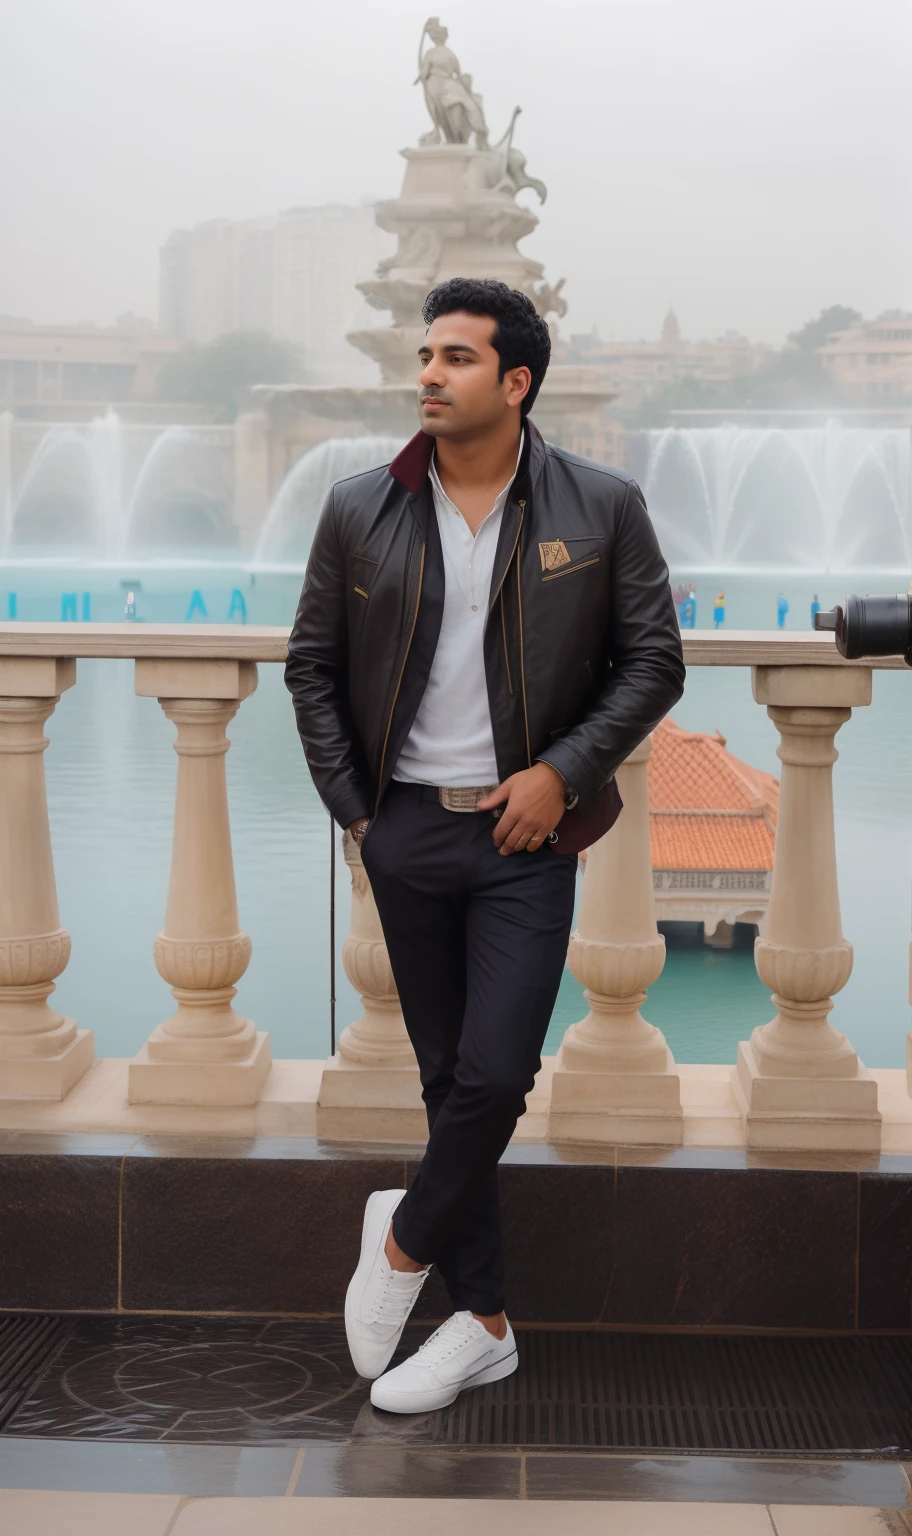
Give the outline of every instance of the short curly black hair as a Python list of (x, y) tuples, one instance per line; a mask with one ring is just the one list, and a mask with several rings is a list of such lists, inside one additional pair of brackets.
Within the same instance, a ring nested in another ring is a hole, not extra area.
[(490, 317), (497, 321), (492, 343), (500, 357), (499, 378), (503, 380), (506, 370), (522, 366), (528, 367), (531, 374), (530, 388), (521, 405), (521, 417), (527, 416), (538, 394), (550, 361), (551, 339), (547, 324), (526, 294), (494, 279), (452, 278), (439, 284), (428, 294), (423, 307), (423, 319), (428, 326), (440, 316), (460, 312)]

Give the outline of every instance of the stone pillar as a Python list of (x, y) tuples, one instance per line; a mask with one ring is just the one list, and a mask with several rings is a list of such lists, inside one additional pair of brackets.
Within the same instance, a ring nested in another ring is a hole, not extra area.
[(165, 713), (177, 726), (178, 770), (170, 883), (164, 930), (155, 940), (154, 954), (157, 971), (171, 986), (178, 1010), (156, 1030), (129, 1068), (129, 1102), (226, 1106), (253, 1105), (257, 1100), (271, 1065), (269, 1037), (233, 1010), (235, 986), (250, 962), (251, 940), (239, 927), (232, 856), (225, 767), (226, 727), (241, 703), (257, 686), (256, 664), (250, 662), (203, 660), (136, 660), (136, 693), (157, 697)]
[(343, 835), (343, 854), (352, 879), (351, 926), (342, 949), (342, 962), (349, 981), (361, 995), (364, 1014), (342, 1032), (335, 1055), (326, 1062), (317, 1103), (317, 1133), (329, 1139), (423, 1140), (428, 1133), (416, 1058), (404, 1024), (379, 917), (358, 845), (347, 830)]
[(871, 703), (871, 669), (860, 667), (768, 667), (753, 670), (754, 699), (765, 706), (780, 734), (781, 792), (773, 875), (764, 935), (754, 943), (758, 974), (772, 990), (776, 1016), (740, 1045), (732, 1080), (736, 1098), (745, 1117), (748, 1146), (760, 1148), (834, 1150), (877, 1150), (881, 1144), (876, 1085), (849, 1043), (829, 1022), (833, 994), (846, 985), (852, 970), (853, 950), (842, 934), (836, 865), (832, 781), (836, 734), (855, 708)]
[(666, 944), (657, 932), (650, 842), (647, 767), (652, 741), (648, 737), (618, 770), (618, 784), (625, 807), (614, 827), (588, 851), (577, 932), (570, 938), (569, 967), (584, 987), (591, 1012), (568, 1030), (555, 1062), (551, 1103), (550, 1132), (552, 1139), (681, 1145), (683, 1130), (679, 1077), (662, 1032), (645, 1021), (639, 1011), (649, 987), (663, 971)]
[(0, 1098), (63, 1099), (94, 1061), (93, 1034), (49, 1007), (47, 999), (55, 989), (54, 980), (64, 969), (70, 956), (70, 936), (60, 925), (47, 808), (43, 756), (48, 743), (43, 729), (62, 692), (76, 682), (76, 660), (33, 657), (0, 657)]

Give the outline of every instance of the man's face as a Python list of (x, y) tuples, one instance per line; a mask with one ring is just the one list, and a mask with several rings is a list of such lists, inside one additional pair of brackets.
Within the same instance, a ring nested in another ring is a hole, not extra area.
[(459, 312), (439, 317), (431, 324), (419, 353), (421, 369), (418, 381), (419, 418), (422, 429), (431, 436), (453, 438), (470, 437), (498, 425), (511, 410), (517, 412), (531, 382), (530, 370), (523, 366), (507, 371), (502, 381), (499, 377), (500, 356), (492, 344), (497, 322), (492, 318)]

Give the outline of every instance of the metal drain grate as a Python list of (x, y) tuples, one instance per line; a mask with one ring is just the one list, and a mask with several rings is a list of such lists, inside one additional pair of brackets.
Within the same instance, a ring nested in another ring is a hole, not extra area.
[(434, 1441), (456, 1444), (769, 1454), (909, 1454), (912, 1449), (912, 1338), (785, 1339), (542, 1332), (519, 1335), (521, 1370), (504, 1382), (459, 1399), (453, 1407), (434, 1415), (428, 1426)]
[(48, 1364), (56, 1350), (66, 1336), (67, 1329), (62, 1319), (48, 1316), (0, 1316), (0, 1430), (7, 1423)]
[[(102, 1316), (78, 1319), (18, 1318), (0, 1319), (0, 1434), (61, 1439), (253, 1444), (324, 1443), (401, 1447), (442, 1446), (809, 1457), (875, 1456), (912, 1458), (912, 1336), (802, 1338), (538, 1331), (517, 1333), (521, 1369), (502, 1383), (466, 1393), (448, 1410), (400, 1418), (371, 1409), (368, 1384), (355, 1377), (340, 1320)], [(425, 1330), (414, 1329), (403, 1342), (402, 1356), (416, 1347)]]

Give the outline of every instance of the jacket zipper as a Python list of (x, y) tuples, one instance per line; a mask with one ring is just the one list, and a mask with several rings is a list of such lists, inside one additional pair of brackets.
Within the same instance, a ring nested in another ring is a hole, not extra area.
[(509, 693), (512, 698), (514, 692), (510, 667), (507, 640), (503, 593), (501, 590), (500, 597), (501, 619), (505, 663)]
[(600, 562), (600, 555), (596, 555), (592, 557), (542, 576), (542, 582), (547, 582), (572, 573)]
[(416, 626), (422, 590), (426, 548), (422, 544), (415, 609), (404, 655), (391, 706), (382, 748), (378, 779), (377, 797), (375, 804), (375, 816), (379, 806), (386, 752), (395, 709)]
[(504, 573), (498, 585), (498, 589), (489, 596), (489, 613), (500, 593), (518, 544), (521, 532), (526, 504), (526, 500), (522, 500), (517, 503), (520, 510), (520, 518), (511, 552), (504, 569)]
[[(520, 658), (520, 672), (528, 768), (532, 766), (525, 678), (523, 624), (521, 584), (521, 559), (517, 558), (516, 564), (517, 593), (519, 628)], [(520, 500), (519, 505), (521, 513), (520, 525), (516, 535), (518, 544), (526, 502)], [(514, 547), (514, 555), (516, 548), (516, 543)]]

